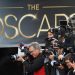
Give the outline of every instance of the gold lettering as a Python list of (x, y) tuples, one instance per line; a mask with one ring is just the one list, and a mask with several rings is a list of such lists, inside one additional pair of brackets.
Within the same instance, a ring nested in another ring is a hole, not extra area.
[[(37, 37), (39, 37), (40, 32), (46, 32), (50, 29), (50, 25), (46, 14), (45, 13), (41, 23), (40, 27), (38, 31)], [(43, 25), (44, 21), (45, 20), (46, 20), (48, 27), (48, 29), (42, 29), (42, 27), (44, 24)]]
[(29, 17), (33, 17), (31, 18), (36, 19), (36, 16), (32, 14), (27, 14), (23, 16), (19, 21), (18, 28), (21, 35), (26, 38), (33, 38), (36, 34), (34, 32), (34, 34), (30, 36), (26, 36), (26, 35), (22, 33), (21, 28), (21, 23), (24, 18)]
[(2, 24), (2, 29), (0, 33), (1, 35), (4, 31), (4, 27), (2, 19), (0, 17), (1, 26)]
[(39, 4), (28, 4), (27, 7), (28, 5), (28, 10), (39, 10)]
[(10, 39), (14, 39), (19, 33), (18, 34), (18, 29), (14, 26), (10, 26), (7, 22), (8, 18), (11, 17), (13, 17), (17, 22), (17, 20), (16, 16), (15, 16), (11, 14), (10, 14), (6, 16), (5, 17), (5, 22), (6, 26), (15, 30), (15, 34), (12, 36), (8, 36), (6, 32), (5, 33), (6, 38)]
[(65, 14), (55, 14), (55, 28), (58, 28), (57, 22), (57, 18), (62, 16), (66, 18), (66, 20), (68, 20), (68, 16)]

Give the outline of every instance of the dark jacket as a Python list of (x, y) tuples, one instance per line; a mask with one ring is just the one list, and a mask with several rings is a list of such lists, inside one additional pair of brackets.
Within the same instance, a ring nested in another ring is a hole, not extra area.
[(75, 72), (73, 72), (73, 69), (69, 71), (67, 75), (75, 75)]
[(56, 68), (52, 67), (48, 61), (47, 63), (45, 63), (46, 75), (56, 75)]
[(27, 74), (29, 75), (33, 75), (34, 73), (35, 72), (39, 70), (39, 69), (43, 67), (41, 66), (44, 66), (44, 57), (41, 53), (37, 58), (33, 59), (32, 62), (28, 62), (26, 61), (23, 63), (25, 68), (25, 72), (29, 73)]

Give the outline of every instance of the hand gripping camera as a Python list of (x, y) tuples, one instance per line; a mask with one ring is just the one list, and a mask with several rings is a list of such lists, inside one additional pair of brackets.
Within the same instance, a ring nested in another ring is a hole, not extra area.
[(19, 56), (23, 56), (21, 57), (26, 56), (30, 56), (30, 54), (27, 47), (25, 47), (23, 43), (20, 43), (18, 49), (18, 53), (11, 56), (13, 60), (14, 58), (16, 60)]

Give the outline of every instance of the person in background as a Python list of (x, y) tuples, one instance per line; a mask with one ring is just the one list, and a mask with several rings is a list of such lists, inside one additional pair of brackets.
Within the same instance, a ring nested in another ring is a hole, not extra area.
[(54, 33), (52, 28), (48, 30), (47, 34), (47, 38), (45, 40), (45, 49), (49, 49), (48, 48), (53, 46), (55, 44), (55, 40), (56, 41), (58, 40), (54, 37)]
[(69, 70), (67, 75), (75, 75), (75, 53), (70, 53), (65, 56), (65, 60), (66, 66), (67, 66)]

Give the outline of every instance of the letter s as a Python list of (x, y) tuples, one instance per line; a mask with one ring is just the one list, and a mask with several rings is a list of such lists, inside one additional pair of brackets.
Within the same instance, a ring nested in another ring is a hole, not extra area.
[(15, 30), (15, 32), (13, 36), (8, 36), (8, 35), (5, 31), (5, 34), (6, 38), (10, 39), (14, 39), (19, 33), (18, 34), (18, 29), (14, 26), (9, 25), (7, 22), (8, 18), (11, 17), (13, 17), (17, 22), (17, 20), (16, 16), (15, 16), (11, 14), (10, 14), (6, 16), (5, 17), (5, 22), (6, 26)]

